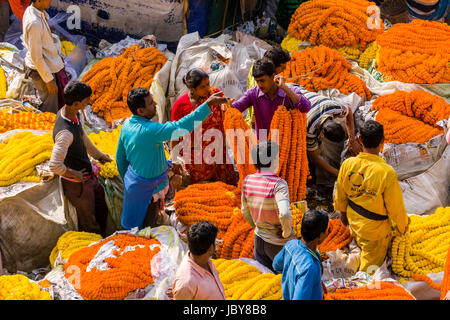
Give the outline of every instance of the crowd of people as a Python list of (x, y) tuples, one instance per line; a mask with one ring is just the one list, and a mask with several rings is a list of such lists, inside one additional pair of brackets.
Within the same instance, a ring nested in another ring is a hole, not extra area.
[[(164, 211), (165, 199), (171, 187), (167, 174), (174, 164), (166, 159), (163, 143), (170, 142), (173, 150), (184, 140), (190, 139), (192, 162), (186, 166), (193, 183), (220, 181), (233, 185), (237, 185), (238, 177), (232, 164), (228, 164), (226, 142), (222, 141), (224, 162), (211, 164), (203, 151), (216, 141), (195, 140), (196, 128), (201, 125), (200, 135), (211, 128), (224, 132), (223, 121), (226, 108), (235, 108), (245, 114), (259, 141), (251, 153), (257, 172), (246, 177), (242, 187), (242, 215), (255, 230), (254, 257), (259, 263), (277, 273), (282, 273), (282, 290), (284, 300), (303, 299), (307, 300), (324, 299), (324, 288), (321, 282), (322, 260), (317, 247), (327, 236), (329, 217), (323, 210), (310, 210), (303, 216), (301, 228), (302, 239), (296, 239), (292, 223), (288, 183), (274, 173), (280, 146), (266, 139), (274, 114), (280, 105), (308, 114), (306, 146), (312, 179), (309, 184), (323, 187), (322, 191), (330, 194), (336, 181), (334, 208), (343, 223), (349, 227), (361, 251), (360, 271), (375, 271), (385, 260), (391, 241), (392, 225), (398, 234), (406, 233), (409, 222), (396, 172), (379, 154), (384, 142), (384, 128), (379, 122), (368, 121), (356, 129), (353, 111), (348, 107), (321, 95), (287, 83), (281, 74), (290, 58), (289, 53), (275, 46), (252, 65), (249, 80), (249, 89), (235, 102), (218, 89), (211, 86), (207, 72), (196, 68), (189, 70), (182, 80), (189, 92), (177, 99), (172, 108), (172, 121), (161, 123), (153, 121), (157, 104), (147, 88), (134, 88), (127, 95), (127, 105), (132, 114), (122, 126), (116, 154), (117, 167), (124, 186), (124, 194), (121, 227), (126, 230), (166, 224), (168, 218)], [(32, 0), (22, 16), (23, 39), (27, 52), (25, 60), (27, 77), (31, 78), (42, 104), (39, 110), (57, 113), (53, 134), (54, 145), (50, 163), (51, 172), (61, 177), (64, 194), (76, 209), (79, 230), (105, 235), (106, 221), (108, 212), (103, 188), (93, 173), (90, 157), (103, 163), (113, 161), (111, 157), (97, 149), (88, 138), (81, 122), (80, 112), (89, 105), (93, 90), (88, 85), (79, 81), (68, 82), (58, 44), (49, 27), (47, 10), (52, 0)], [(211, 258), (215, 255), (218, 227), (209, 222), (201, 222), (191, 226), (187, 235), (189, 251), (181, 264), (169, 293), (172, 298), (178, 300), (225, 299), (225, 292)], [(341, 163), (341, 155), (345, 143), (350, 152), (346, 160)], [(202, 158), (201, 164), (195, 163), (194, 158)], [(412, 11), (418, 7), (411, 2)], [(450, 132), (446, 139), (450, 144)]]

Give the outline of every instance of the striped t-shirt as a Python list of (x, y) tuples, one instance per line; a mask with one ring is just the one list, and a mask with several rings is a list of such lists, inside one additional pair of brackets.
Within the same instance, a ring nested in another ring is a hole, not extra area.
[(290, 200), (287, 182), (272, 173), (266, 172), (257, 172), (246, 177), (243, 183), (242, 192), (242, 213), (244, 217), (250, 224), (255, 226), (255, 234), (266, 242), (276, 245), (284, 245), (286, 242), (295, 238), (294, 230), (292, 229), (290, 237), (286, 238), (282, 238), (278, 234), (282, 233), (282, 222), (288, 220), (292, 220), (291, 214), (283, 215), (279, 212), (277, 202), (283, 200)]

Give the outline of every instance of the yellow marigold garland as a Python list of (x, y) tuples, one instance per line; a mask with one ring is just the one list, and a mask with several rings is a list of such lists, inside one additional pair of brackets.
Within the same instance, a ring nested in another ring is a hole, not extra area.
[(41, 113), (25, 112), (10, 113), (6, 111), (2, 110), (0, 113), (0, 133), (16, 129), (46, 130), (52, 131), (53, 129), (56, 117), (56, 114), (48, 112)]
[(378, 48), (378, 45), (376, 41), (372, 41), (368, 46), (364, 52), (360, 55), (358, 59), (358, 63), (361, 68), (367, 69), (369, 65), (376, 57), (377, 52)]
[(3, 69), (0, 65), (0, 99), (6, 98), (7, 87), (7, 83), (5, 74)]
[(31, 174), (36, 173), (35, 166), (45, 161), (50, 159), (53, 147), (53, 140), (50, 132), (41, 136), (35, 135), (28, 131), (24, 131), (16, 134), (7, 140), (0, 144), (0, 186), (8, 186), (16, 183), (25, 178), (29, 181), (31, 180)]
[(416, 19), (409, 23), (400, 23), (393, 26), (377, 38), (377, 42), (380, 47), (377, 63), (377, 70), (382, 73), (385, 80), (395, 80), (410, 83), (420, 83), (429, 84), (450, 82), (450, 25), (440, 22)]
[(30, 280), (24, 275), (17, 274), (15, 275), (6, 275), (0, 276), (0, 300), (53, 300), (49, 292), (40, 289), (39, 285), (35, 283)]
[(443, 271), (445, 265), (447, 253), (450, 247), (450, 207), (442, 207), (437, 209), (434, 213), (428, 216), (418, 216), (414, 215), (410, 216), (411, 222), (406, 235), (398, 235), (393, 239), (392, 246), (392, 258), (393, 256), (392, 268), (393, 272), (405, 278), (409, 278), (416, 274), (423, 274), (434, 273)]
[[(89, 137), (92, 142), (98, 149), (104, 153), (109, 154), (114, 160), (115, 158), (116, 152), (121, 130), (122, 126), (121, 125), (116, 128), (110, 132), (102, 131), (98, 133), (92, 132), (94, 133), (89, 134)], [(113, 178), (119, 175), (116, 161), (115, 161), (103, 163), (105, 164), (98, 163), (100, 167), (100, 171), (99, 174), (104, 178)]]

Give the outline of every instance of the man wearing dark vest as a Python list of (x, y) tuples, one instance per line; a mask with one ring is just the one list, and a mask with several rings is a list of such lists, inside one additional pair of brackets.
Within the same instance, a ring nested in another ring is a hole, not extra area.
[(79, 231), (98, 233), (105, 236), (106, 222), (108, 211), (105, 200), (104, 190), (94, 175), (88, 154), (93, 158), (101, 162), (113, 161), (110, 156), (99, 151), (91, 142), (81, 124), (79, 111), (83, 110), (89, 103), (92, 90), (87, 84), (76, 81), (71, 83), (64, 89), (65, 105), (57, 114), (53, 132), (54, 146), (50, 162), (50, 170), (61, 177), (64, 194), (77, 211)]

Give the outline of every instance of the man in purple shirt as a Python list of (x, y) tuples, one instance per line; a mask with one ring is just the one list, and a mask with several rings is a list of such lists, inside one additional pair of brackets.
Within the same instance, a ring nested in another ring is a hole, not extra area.
[(272, 119), (275, 112), (280, 105), (284, 105), (289, 109), (296, 108), (305, 114), (311, 109), (311, 105), (308, 99), (304, 97), (299, 89), (287, 86), (283, 77), (275, 74), (275, 67), (272, 61), (266, 58), (263, 58), (256, 61), (253, 67), (252, 74), (257, 84), (255, 87), (248, 89), (240, 99), (233, 103), (233, 107), (242, 112), (253, 105), (255, 112), (255, 127), (257, 138), (264, 141), (268, 136)]

